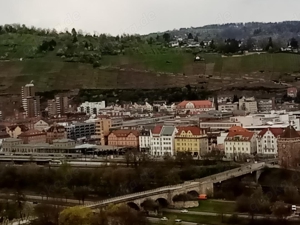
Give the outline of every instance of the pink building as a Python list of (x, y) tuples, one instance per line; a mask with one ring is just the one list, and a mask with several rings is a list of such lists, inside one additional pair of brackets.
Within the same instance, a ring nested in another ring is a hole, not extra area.
[(298, 97), (297, 96), (297, 91), (298, 93), (297, 88), (293, 87), (291, 87), (287, 89), (287, 96), (294, 98)]
[(188, 112), (193, 113), (197, 113), (206, 111), (215, 110), (214, 104), (210, 101), (208, 100), (199, 100), (195, 101), (184, 101), (178, 104), (177, 106), (177, 110), (184, 113)]
[(112, 146), (125, 147), (133, 147), (138, 148), (139, 146), (139, 132), (135, 130), (115, 130), (110, 133), (108, 137), (108, 145)]

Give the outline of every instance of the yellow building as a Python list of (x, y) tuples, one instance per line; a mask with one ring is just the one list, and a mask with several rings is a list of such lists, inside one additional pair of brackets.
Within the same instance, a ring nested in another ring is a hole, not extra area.
[(191, 153), (194, 157), (197, 157), (206, 154), (208, 151), (208, 138), (206, 134), (205, 130), (198, 128), (200, 127), (191, 126), (189, 127), (178, 127), (177, 129), (178, 131), (175, 136), (175, 154), (182, 152), (187, 152)]
[(95, 123), (95, 135), (100, 139), (100, 143), (101, 145), (105, 145), (106, 141), (105, 141), (107, 136), (109, 135), (112, 122), (110, 118), (107, 116), (98, 116), (98, 117)]

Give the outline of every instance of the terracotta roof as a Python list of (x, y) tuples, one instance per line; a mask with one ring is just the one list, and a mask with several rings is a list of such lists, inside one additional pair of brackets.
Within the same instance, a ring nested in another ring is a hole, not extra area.
[(113, 134), (118, 137), (126, 137), (131, 134), (131, 133), (137, 137), (139, 136), (139, 132), (136, 130), (130, 130), (125, 129), (121, 130), (115, 130), (110, 133)]
[(229, 132), (244, 132), (248, 131), (248, 130), (240, 126), (232, 126), (229, 130)]
[(22, 137), (35, 136), (45, 135), (45, 133), (37, 130), (29, 130), (19, 135), (18, 137)]
[(198, 127), (194, 126), (190, 126), (188, 127), (177, 127), (178, 132), (177, 135), (179, 135), (183, 132), (182, 131), (186, 132), (186, 133), (190, 131), (193, 135), (202, 135), (203, 132), (201, 131), (203, 130)]
[[(254, 134), (254, 132), (251, 132), (244, 128), (240, 127), (236, 127), (236, 129), (230, 130), (225, 140), (226, 141), (250, 141)], [(237, 129), (238, 128), (240, 129)]]
[(184, 101), (178, 104), (177, 106), (181, 107), (185, 107), (188, 103), (191, 103), (195, 105), (195, 107), (201, 107), (208, 106), (212, 107), (213, 105), (213, 103), (211, 101), (207, 100), (198, 100), (196, 101)]
[(11, 125), (13, 126), (8, 126), (9, 130), (13, 131), (18, 127), (20, 127), (21, 131), (24, 132), (29, 130), (29, 128), (27, 126), (23, 125)]
[(153, 129), (152, 130), (152, 134), (156, 134), (156, 135), (160, 134), (161, 131), (163, 126), (157, 126)]
[(289, 126), (286, 128), (281, 136), (281, 138), (300, 138), (300, 134), (294, 129), (294, 127), (290, 125), (291, 126)]
[(266, 128), (262, 130), (259, 134), (259, 136), (264, 136), (265, 134), (268, 130), (276, 137), (281, 136), (283, 133), (284, 129), (280, 128)]

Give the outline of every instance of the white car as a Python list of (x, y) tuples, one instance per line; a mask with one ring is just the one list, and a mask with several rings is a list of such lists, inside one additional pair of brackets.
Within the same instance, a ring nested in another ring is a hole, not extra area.
[(188, 213), (188, 210), (184, 209), (180, 211), (182, 212), (180, 213)]
[(291, 209), (293, 210), (291, 211), (297, 211), (297, 206), (296, 205), (292, 205)]
[(169, 219), (165, 217), (163, 217), (159, 220), (163, 221), (167, 221)]
[(182, 222), (182, 220), (180, 219), (176, 219), (175, 222)]

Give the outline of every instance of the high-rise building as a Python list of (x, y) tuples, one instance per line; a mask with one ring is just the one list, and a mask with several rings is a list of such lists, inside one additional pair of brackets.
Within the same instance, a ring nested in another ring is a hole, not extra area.
[(69, 100), (67, 96), (61, 95), (56, 95), (55, 98), (56, 106), (57, 114), (64, 114), (68, 112), (69, 104)]
[(67, 96), (60, 95), (56, 95), (54, 99), (50, 100), (49, 99), (47, 103), (48, 105), (48, 115), (50, 116), (57, 115), (61, 115), (67, 113), (69, 108), (69, 100)]
[(21, 95), (22, 97), (22, 104), (24, 111), (26, 117), (35, 117), (40, 115), (40, 100), (39, 96), (35, 96), (35, 88), (33, 83), (29, 83), (31, 84), (26, 84), (26, 85), (22, 87)]

